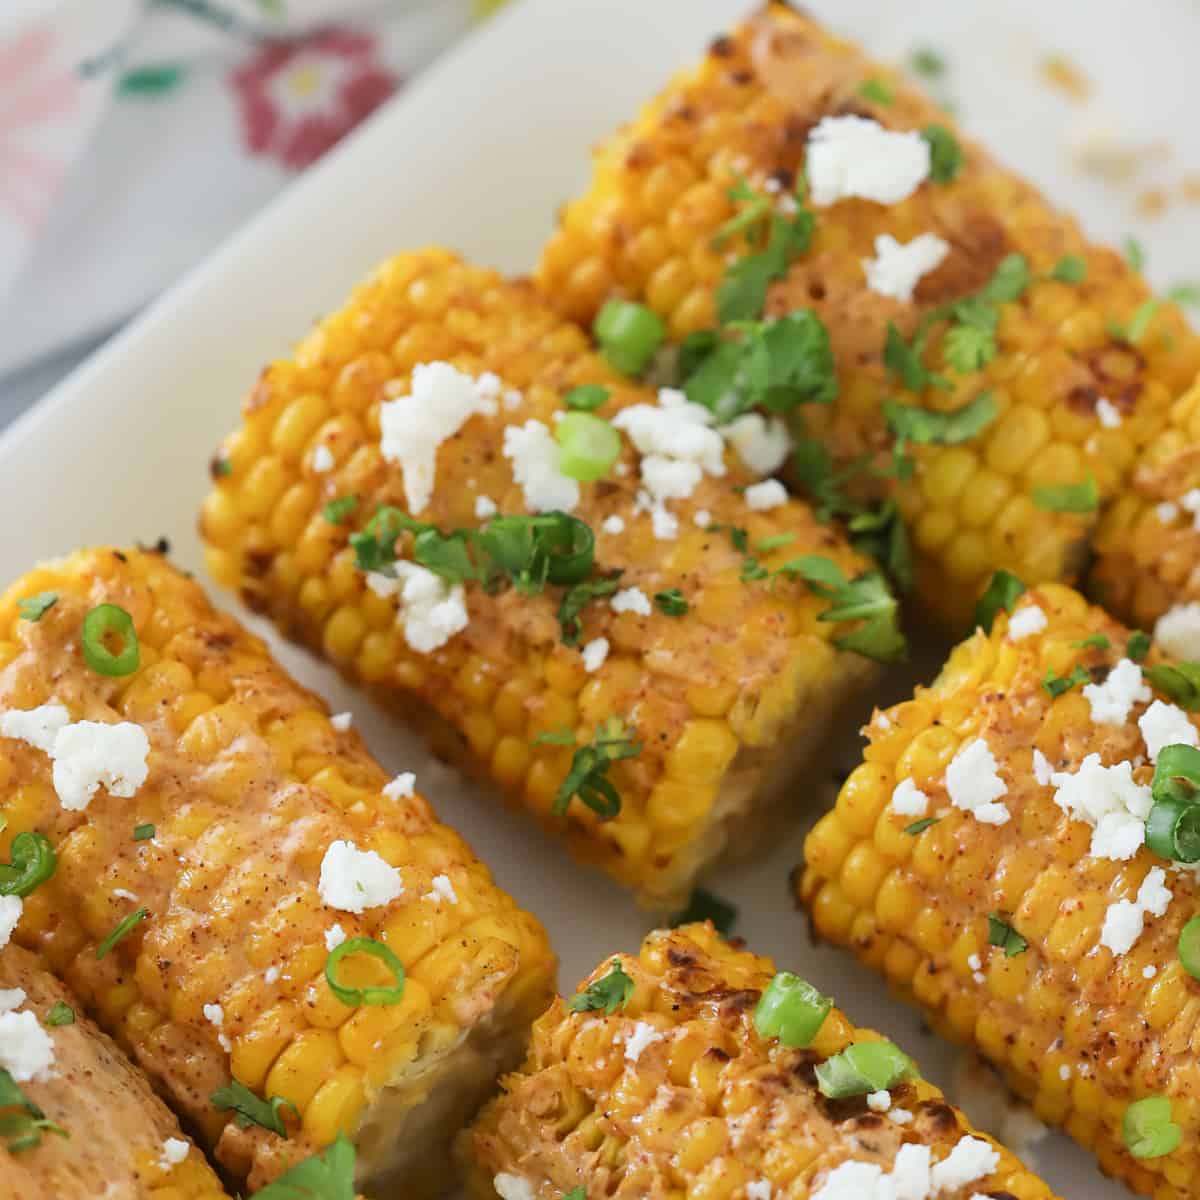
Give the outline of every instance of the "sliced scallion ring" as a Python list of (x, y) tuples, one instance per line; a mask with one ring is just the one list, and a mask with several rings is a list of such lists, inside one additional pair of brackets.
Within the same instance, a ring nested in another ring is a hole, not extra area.
[(48, 839), (41, 833), (22, 831), (13, 838), (10, 863), (0, 863), (0, 895), (26, 897), (54, 874), (57, 863), (56, 853)]
[[(139, 643), (131, 615), (118, 605), (102, 604), (88, 612), (83, 621), (81, 639), (84, 658), (88, 666), (98, 674), (111, 677), (127, 676), (137, 670), (140, 660)], [(119, 644), (119, 649), (113, 650), (110, 645), (113, 641)]]
[(645, 368), (666, 337), (666, 329), (660, 317), (645, 305), (619, 299), (609, 299), (601, 309), (594, 322), (593, 333), (602, 352), (611, 364), (626, 375), (636, 376)]
[(1181, 1129), (1172, 1121), (1172, 1107), (1169, 1098), (1162, 1096), (1151, 1096), (1131, 1103), (1125, 1111), (1122, 1124), (1122, 1132), (1125, 1145), (1131, 1155), (1140, 1159), (1162, 1157), (1171, 1153), (1180, 1145), (1182, 1138)]
[(610, 469), (620, 454), (621, 437), (610, 423), (587, 412), (574, 411), (564, 414), (556, 426), (554, 436), (560, 447), (559, 466), (563, 474), (582, 482), (590, 482), (602, 478)]
[(889, 1040), (856, 1042), (817, 1066), (815, 1071), (820, 1092), (830, 1099), (841, 1099), (889, 1089), (904, 1080), (916, 1075), (915, 1063)]
[(1194, 978), (1200, 980), (1200, 916), (1192, 918), (1186, 923), (1181, 931), (1178, 941), (1178, 952), (1181, 963), (1186, 971)]

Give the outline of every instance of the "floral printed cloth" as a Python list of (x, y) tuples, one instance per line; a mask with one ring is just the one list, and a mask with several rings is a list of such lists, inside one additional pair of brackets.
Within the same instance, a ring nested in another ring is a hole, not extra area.
[(0, 0), (0, 375), (115, 324), (194, 264), (298, 173), (313, 163), (501, 0)]

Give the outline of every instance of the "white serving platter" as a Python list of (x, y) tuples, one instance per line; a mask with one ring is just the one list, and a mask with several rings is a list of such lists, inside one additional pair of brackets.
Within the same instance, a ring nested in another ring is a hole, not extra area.
[[(10, 580), (38, 560), (90, 543), (170, 538), (177, 563), (203, 572), (194, 524), (211, 450), (237, 419), (239, 398), (266, 359), (283, 352), (377, 260), (391, 252), (437, 242), (509, 271), (528, 271), (562, 201), (586, 180), (588, 149), (748, 6), (741, 0), (521, 0), (445, 59), (0, 438), (0, 488), (6, 516), (0, 542), (0, 579)], [(1083, 218), (1091, 233), (1115, 240), (1134, 225), (1130, 194), (1083, 177), (1069, 166), (1064, 140), (1071, 128), (1106, 121), (1123, 140), (1173, 142), (1173, 162), (1200, 165), (1200, 124), (1188, 119), (1188, 50), (1200, 44), (1200, 6), (1188, 1), (1012, 0), (1000, 7), (977, 0), (928, 0), (916, 6), (877, 0), (816, 0), (816, 13), (882, 55), (900, 55), (917, 43), (938, 46), (952, 64), (948, 89), (959, 101), (969, 128)], [(321, 691), (335, 711), (350, 708), (373, 750), (389, 769), (413, 769), (445, 820), (464, 832), (504, 885), (545, 921), (560, 955), (565, 987), (613, 949), (634, 948), (647, 922), (615, 885), (572, 866), (558, 847), (517, 817), (479, 796), (327, 668), (282, 644), (279, 655), (301, 680)], [(741, 907), (740, 934), (834, 995), (858, 1022), (877, 1026), (915, 1054), (929, 1077), (950, 1080), (956, 1053), (923, 1031), (919, 1015), (890, 998), (881, 982), (839, 950), (813, 946), (788, 894), (788, 873), (800, 854), (800, 831), (765, 859), (723, 871), (711, 886)], [(1197, 209), (1177, 208), (1140, 231), (1157, 283), (1200, 272)], [(1055, 1134), (1034, 1154), (1037, 1167), (1070, 1200), (1117, 1200), (1129, 1193), (1100, 1176), (1089, 1155)], [(1098, 95), (1086, 112), (1037, 82), (1037, 62), (1049, 51), (1065, 52), (1092, 75)], [(829, 796), (828, 772), (797, 781), (795, 805), (811, 819)], [(852, 762), (855, 728), (871, 707), (866, 701), (847, 721), (844, 756)], [(902, 672), (874, 700), (891, 703), (912, 685)]]

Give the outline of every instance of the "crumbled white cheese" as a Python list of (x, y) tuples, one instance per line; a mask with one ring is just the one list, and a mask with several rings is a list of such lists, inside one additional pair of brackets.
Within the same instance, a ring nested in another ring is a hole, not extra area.
[(745, 1188), (746, 1200), (772, 1200), (773, 1192), (771, 1183), (766, 1180), (754, 1180), (746, 1183)]
[(15, 1010), (25, 1003), (27, 997), (23, 989), (19, 988), (9, 989), (0, 989), (0, 1014)]
[(1179, 516), (1179, 508), (1177, 504), (1169, 501), (1165, 501), (1155, 505), (1155, 511), (1161, 523), (1169, 525)]
[(1009, 620), (1007, 636), (1009, 641), (1015, 642), (1037, 633), (1044, 629), (1048, 622), (1045, 612), (1034, 603), (1020, 608)]
[(1172, 898), (1172, 893), (1165, 885), (1165, 870), (1156, 866), (1147, 873), (1134, 901), (1121, 900), (1108, 907), (1098, 944), (1109, 948), (1117, 957), (1126, 954), (1142, 934), (1146, 914), (1160, 917), (1165, 914)]
[(830, 1171), (821, 1187), (813, 1193), (812, 1200), (875, 1200), (879, 1195), (879, 1186), (884, 1177), (882, 1169), (877, 1164), (847, 1161), (838, 1165)]
[(625, 521), (619, 516), (615, 515), (611, 515), (605, 518), (601, 525), (602, 530), (606, 533), (614, 536), (622, 533), (625, 528)]
[(657, 515), (667, 501), (690, 497), (703, 475), (722, 476), (725, 472), (723, 457), (724, 443), (721, 434), (712, 428), (713, 414), (706, 407), (689, 402), (683, 393), (669, 388), (659, 390), (657, 405), (639, 404), (627, 407), (614, 417), (612, 424), (626, 434), (641, 456), (640, 473), (646, 499), (639, 499), (639, 508), (649, 510), (655, 520), (655, 532), (658, 537), (674, 537), (676, 532), (665, 533), (670, 524)]
[(911, 1123), (915, 1117), (912, 1111), (900, 1107), (890, 1108), (887, 1114), (888, 1119), (899, 1125), (906, 1125)]
[(52, 754), (55, 740), (59, 732), (70, 723), (70, 714), (63, 705), (52, 703), (29, 710), (13, 710), (0, 714), (0, 736), (22, 741), (48, 754)]
[(609, 651), (609, 643), (607, 638), (599, 637), (588, 642), (582, 649), (582, 657), (585, 670), (589, 673), (593, 673), (601, 667), (606, 659)]
[(394, 800), (413, 796), (415, 791), (415, 772), (403, 772), (398, 775), (382, 789), (383, 795), (388, 798)]
[(788, 499), (788, 492), (782, 483), (775, 479), (769, 479), (747, 487), (744, 496), (747, 506), (753, 511), (767, 511), (784, 505)]
[(327, 949), (330, 953), (347, 940), (347, 936), (343, 928), (340, 923), (336, 923), (324, 932), (324, 941)]
[(892, 809), (895, 813), (906, 816), (921, 817), (925, 816), (928, 810), (929, 797), (918, 789), (911, 778), (904, 778), (895, 788), (892, 793), (891, 804)]
[(276, 966), (271, 966), (264, 972), (264, 980), (268, 985), (272, 985), (276, 983), (280, 976), (280, 969)]
[[(932, 1151), (930, 1147), (914, 1143), (905, 1143), (898, 1149), (889, 1180), (892, 1195), (898, 1198), (903, 1197), (913, 1200), (923, 1200), (930, 1195), (930, 1178)], [(890, 1199), (886, 1186), (879, 1188), (876, 1200)]]
[(946, 1158), (933, 1166), (930, 1175), (933, 1191), (952, 1191), (966, 1186), (993, 1173), (1001, 1161), (999, 1154), (988, 1141), (967, 1135), (961, 1138)]
[(1180, 498), (1180, 506), (1193, 516), (1193, 528), (1200, 529), (1200, 488), (1192, 488)]
[(979, 821), (990, 824), (1003, 824), (1011, 818), (1007, 805), (996, 802), (1009, 790), (997, 772), (997, 763), (986, 741), (978, 738), (961, 747), (946, 769), (945, 783), (952, 805), (969, 812)]
[(791, 449), (791, 435), (785, 422), (778, 417), (766, 418), (760, 413), (754, 412), (741, 415), (721, 429), (724, 438), (734, 449), (743, 463), (758, 476), (771, 475), (783, 465)]
[(32, 1011), (0, 1013), (0, 1068), (4, 1068), (18, 1084), (47, 1078), (55, 1057), (53, 1042)]
[(532, 1184), (526, 1178), (507, 1173), (500, 1173), (493, 1178), (493, 1186), (500, 1200), (536, 1200), (536, 1195)]
[(614, 612), (619, 613), (631, 612), (639, 615), (648, 616), (652, 612), (650, 600), (640, 588), (631, 587), (617, 591), (611, 598), (610, 605)]
[(502, 452), (511, 462), (514, 478), (522, 490), (526, 506), (535, 513), (557, 510), (570, 513), (580, 501), (580, 487), (578, 482), (560, 470), (561, 449), (546, 425), (536, 420), (528, 420), (523, 426), (511, 425), (505, 428)]
[(376, 572), (367, 573), (367, 586), (379, 596), (399, 596), (401, 618), (405, 638), (410, 647), (420, 653), (430, 653), (444, 645), (467, 626), (469, 619), (463, 585), (453, 585), (422, 566), (402, 560), (391, 565), (396, 577)]
[(712, 517), (710, 511), (706, 509), (698, 509), (693, 516), (693, 523), (698, 527), (706, 530), (712, 522)]
[(968, 956), (967, 963), (968, 967), (973, 971), (979, 971), (982, 967), (982, 959), (976, 952)]
[(628, 1061), (636, 1063), (645, 1049), (651, 1044), (663, 1040), (664, 1035), (648, 1022), (638, 1021), (634, 1026), (633, 1030), (625, 1036), (625, 1043), (624, 1056)]
[(1070, 1066), (1065, 1064), (1059, 1067), (1059, 1076), (1061, 1081), (1066, 1082), (1071, 1078), (1072, 1070)]
[(1113, 666), (1103, 683), (1084, 685), (1083, 694), (1091, 709), (1091, 718), (1095, 723), (1122, 725), (1128, 720), (1130, 712), (1136, 703), (1147, 702), (1153, 697), (1149, 687), (1143, 684), (1141, 666), (1127, 658), (1122, 658)]
[(131, 901), (136, 903), (139, 897), (133, 892), (123, 888), (113, 888), (112, 895), (116, 898)]
[(333, 729), (338, 732), (346, 732), (351, 728), (352, 722), (352, 713), (348, 711), (332, 715), (330, 719), (330, 723)]
[(149, 740), (141, 726), (126, 722), (111, 724), (89, 721), (70, 722), (68, 711), (60, 705), (52, 704), (29, 710), (13, 710), (0, 715), (0, 736), (21, 740), (49, 754), (53, 762), (52, 777), (62, 807), (70, 811), (84, 811), (102, 784), (113, 797), (128, 798), (133, 796), (148, 777)]
[(1053, 768), (1049, 761), (1039, 749), (1035, 748), (1033, 752), (1033, 769), (1036, 782), (1043, 787), (1050, 784), (1053, 773)]
[(861, 260), (869, 288), (878, 294), (907, 303), (911, 301), (916, 286), (924, 276), (938, 267), (949, 253), (950, 245), (938, 235), (925, 233), (904, 244), (887, 234), (879, 235), (875, 241), (875, 258)]
[(1122, 417), (1118, 408), (1109, 400), (1105, 397), (1101, 397), (1097, 402), (1095, 409), (1100, 425), (1105, 428), (1118, 428), (1122, 423)]
[(891, 1097), (889, 1092), (885, 1089), (869, 1093), (866, 1098), (867, 1105), (872, 1111), (879, 1112), (886, 1112), (891, 1106)]
[(805, 166), (811, 201), (817, 207), (829, 206), (844, 198), (856, 197), (888, 205), (898, 203), (913, 193), (928, 177), (931, 164), (930, 146), (917, 131), (896, 132), (887, 129), (874, 120), (854, 115), (824, 117), (809, 135)]
[(314, 450), (311, 460), (312, 469), (318, 473), (326, 473), (334, 468), (335, 462), (334, 456), (328, 446), (322, 443)]
[(233, 1048), (227, 1036), (221, 1031), (224, 1024), (224, 1012), (220, 1004), (204, 1004), (202, 1009), (203, 1017), (219, 1031), (217, 1040), (222, 1049), (228, 1052)]
[(433, 362), (414, 366), (408, 395), (382, 404), (380, 411), (380, 449), (384, 460), (401, 465), (406, 500), (410, 513), (416, 517), (425, 510), (432, 495), (436, 477), (436, 455), (442, 443), (459, 432), (470, 418), (477, 415), (493, 416), (497, 413), (496, 395), (499, 389), (491, 387), (491, 381), (478, 380), (445, 362)]
[(424, 898), (438, 902), (445, 900), (453, 904), (458, 904), (458, 896), (448, 875), (444, 874), (438, 874), (431, 879), (431, 890)]
[(0, 897), (0, 949), (7, 945), (21, 917), (23, 909), (23, 900), (20, 896), (5, 895)]
[(477, 519), (482, 520), (486, 520), (495, 515), (498, 510), (495, 502), (488, 496), (481, 494), (476, 497), (474, 508), (474, 513)]
[(1190, 602), (1174, 606), (1158, 619), (1154, 632), (1154, 639), (1168, 654), (1179, 659), (1200, 660), (1200, 602)]
[(1076, 772), (1056, 772), (1051, 777), (1055, 803), (1074, 818), (1094, 826), (1090, 849), (1091, 856), (1120, 860), (1130, 859), (1144, 842), (1145, 822), (1152, 805), (1151, 788), (1133, 782), (1131, 762), (1123, 761), (1108, 767), (1102, 765), (1099, 754), (1094, 753), (1085, 757)]
[(1147, 980), (1152, 979), (1158, 974), (1158, 967), (1154, 964), (1149, 964), (1143, 968), (1142, 976)]
[(660, 540), (674, 540), (678, 533), (678, 520), (666, 507), (664, 503), (653, 498), (646, 489), (639, 489), (635, 496), (634, 513), (650, 513), (654, 536)]
[(360, 851), (352, 841), (336, 840), (330, 844), (323, 858), (318, 889), (321, 899), (327, 906), (348, 912), (361, 913), (364, 909), (388, 904), (403, 893), (400, 871), (389, 864), (375, 851)]
[(1156, 699), (1137, 721), (1144, 739), (1150, 761), (1155, 763), (1163, 747), (1173, 744), (1183, 744), (1193, 747), (1200, 746), (1197, 730), (1185, 712), (1177, 706)]
[(190, 1151), (190, 1146), (188, 1142), (182, 1139), (172, 1137), (168, 1137), (163, 1144), (159, 1165), (164, 1171), (168, 1171), (173, 1167), (182, 1163), (187, 1159)]

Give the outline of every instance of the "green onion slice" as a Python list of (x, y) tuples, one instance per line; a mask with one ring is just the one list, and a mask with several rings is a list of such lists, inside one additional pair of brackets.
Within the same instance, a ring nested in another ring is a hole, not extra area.
[(1200, 862), (1200, 805), (1174, 798), (1154, 803), (1146, 822), (1145, 843), (1152, 852), (1172, 861), (1184, 863)]
[(156, 835), (156, 825), (147, 823), (135, 826), (133, 833), (133, 839), (137, 841), (152, 840)]
[(1200, 979), (1200, 916), (1192, 918), (1186, 923), (1181, 931), (1178, 941), (1178, 952), (1180, 960), (1184, 968), (1193, 978)]
[(1003, 949), (1005, 956), (1009, 958), (1020, 955), (1028, 949), (1029, 943), (1010, 923), (998, 914), (993, 913), (988, 915), (988, 939), (989, 945)]
[[(385, 945), (373, 939), (360, 937), (347, 940), (336, 947), (328, 956), (325, 967), (325, 978), (331, 990), (340, 1001), (348, 1006), (355, 1007), (366, 1005), (385, 1006), (399, 1003), (403, 998), (405, 987), (405, 969), (399, 958)], [(381, 987), (350, 988), (339, 983), (336, 977), (338, 965), (347, 955), (365, 954), (381, 961), (390, 970), (396, 981), (394, 985)]]
[(785, 1047), (806, 1048), (818, 1033), (833, 1005), (832, 999), (823, 995), (807, 982), (790, 972), (783, 971), (776, 974), (762, 994), (754, 1014), (755, 1029), (761, 1037), (778, 1039)]
[(57, 856), (49, 840), (42, 834), (34, 832), (20, 832), (13, 838), (11, 852), (12, 857), (9, 863), (0, 865), (0, 895), (26, 897), (55, 873), (57, 862)]
[[(90, 610), (83, 621), (81, 639), (84, 658), (88, 666), (98, 674), (111, 677), (123, 677), (137, 670), (140, 662), (139, 644), (132, 618), (126, 610), (114, 604), (102, 604)], [(110, 650), (109, 641), (120, 642), (119, 651)]]
[(1157, 1158), (1170, 1154), (1180, 1145), (1182, 1138), (1181, 1130), (1172, 1120), (1172, 1110), (1169, 1098), (1162, 1096), (1151, 1096), (1134, 1102), (1128, 1106), (1123, 1117), (1122, 1128), (1124, 1144), (1134, 1158)]
[(593, 327), (593, 334), (603, 354), (613, 366), (626, 375), (636, 376), (646, 367), (665, 339), (666, 329), (660, 317), (645, 305), (618, 299), (611, 299), (600, 309)]
[(554, 435), (560, 447), (559, 467), (563, 474), (582, 482), (590, 482), (601, 478), (607, 473), (619, 456), (621, 447), (620, 436), (612, 425), (603, 419), (586, 412), (575, 411), (564, 414), (555, 427)]
[(582, 412), (591, 412), (600, 407), (608, 400), (610, 393), (608, 388), (597, 384), (586, 384), (573, 387), (564, 397), (564, 402), (569, 409)]
[(889, 1041), (868, 1041), (853, 1044), (815, 1067), (819, 1091), (829, 1099), (841, 1099), (889, 1089), (901, 1081), (914, 1077), (917, 1073), (915, 1065), (910, 1058)]
[(139, 924), (150, 916), (149, 910), (143, 907), (136, 910), (121, 920), (114, 929), (97, 947), (95, 953), (95, 959), (102, 959)]

